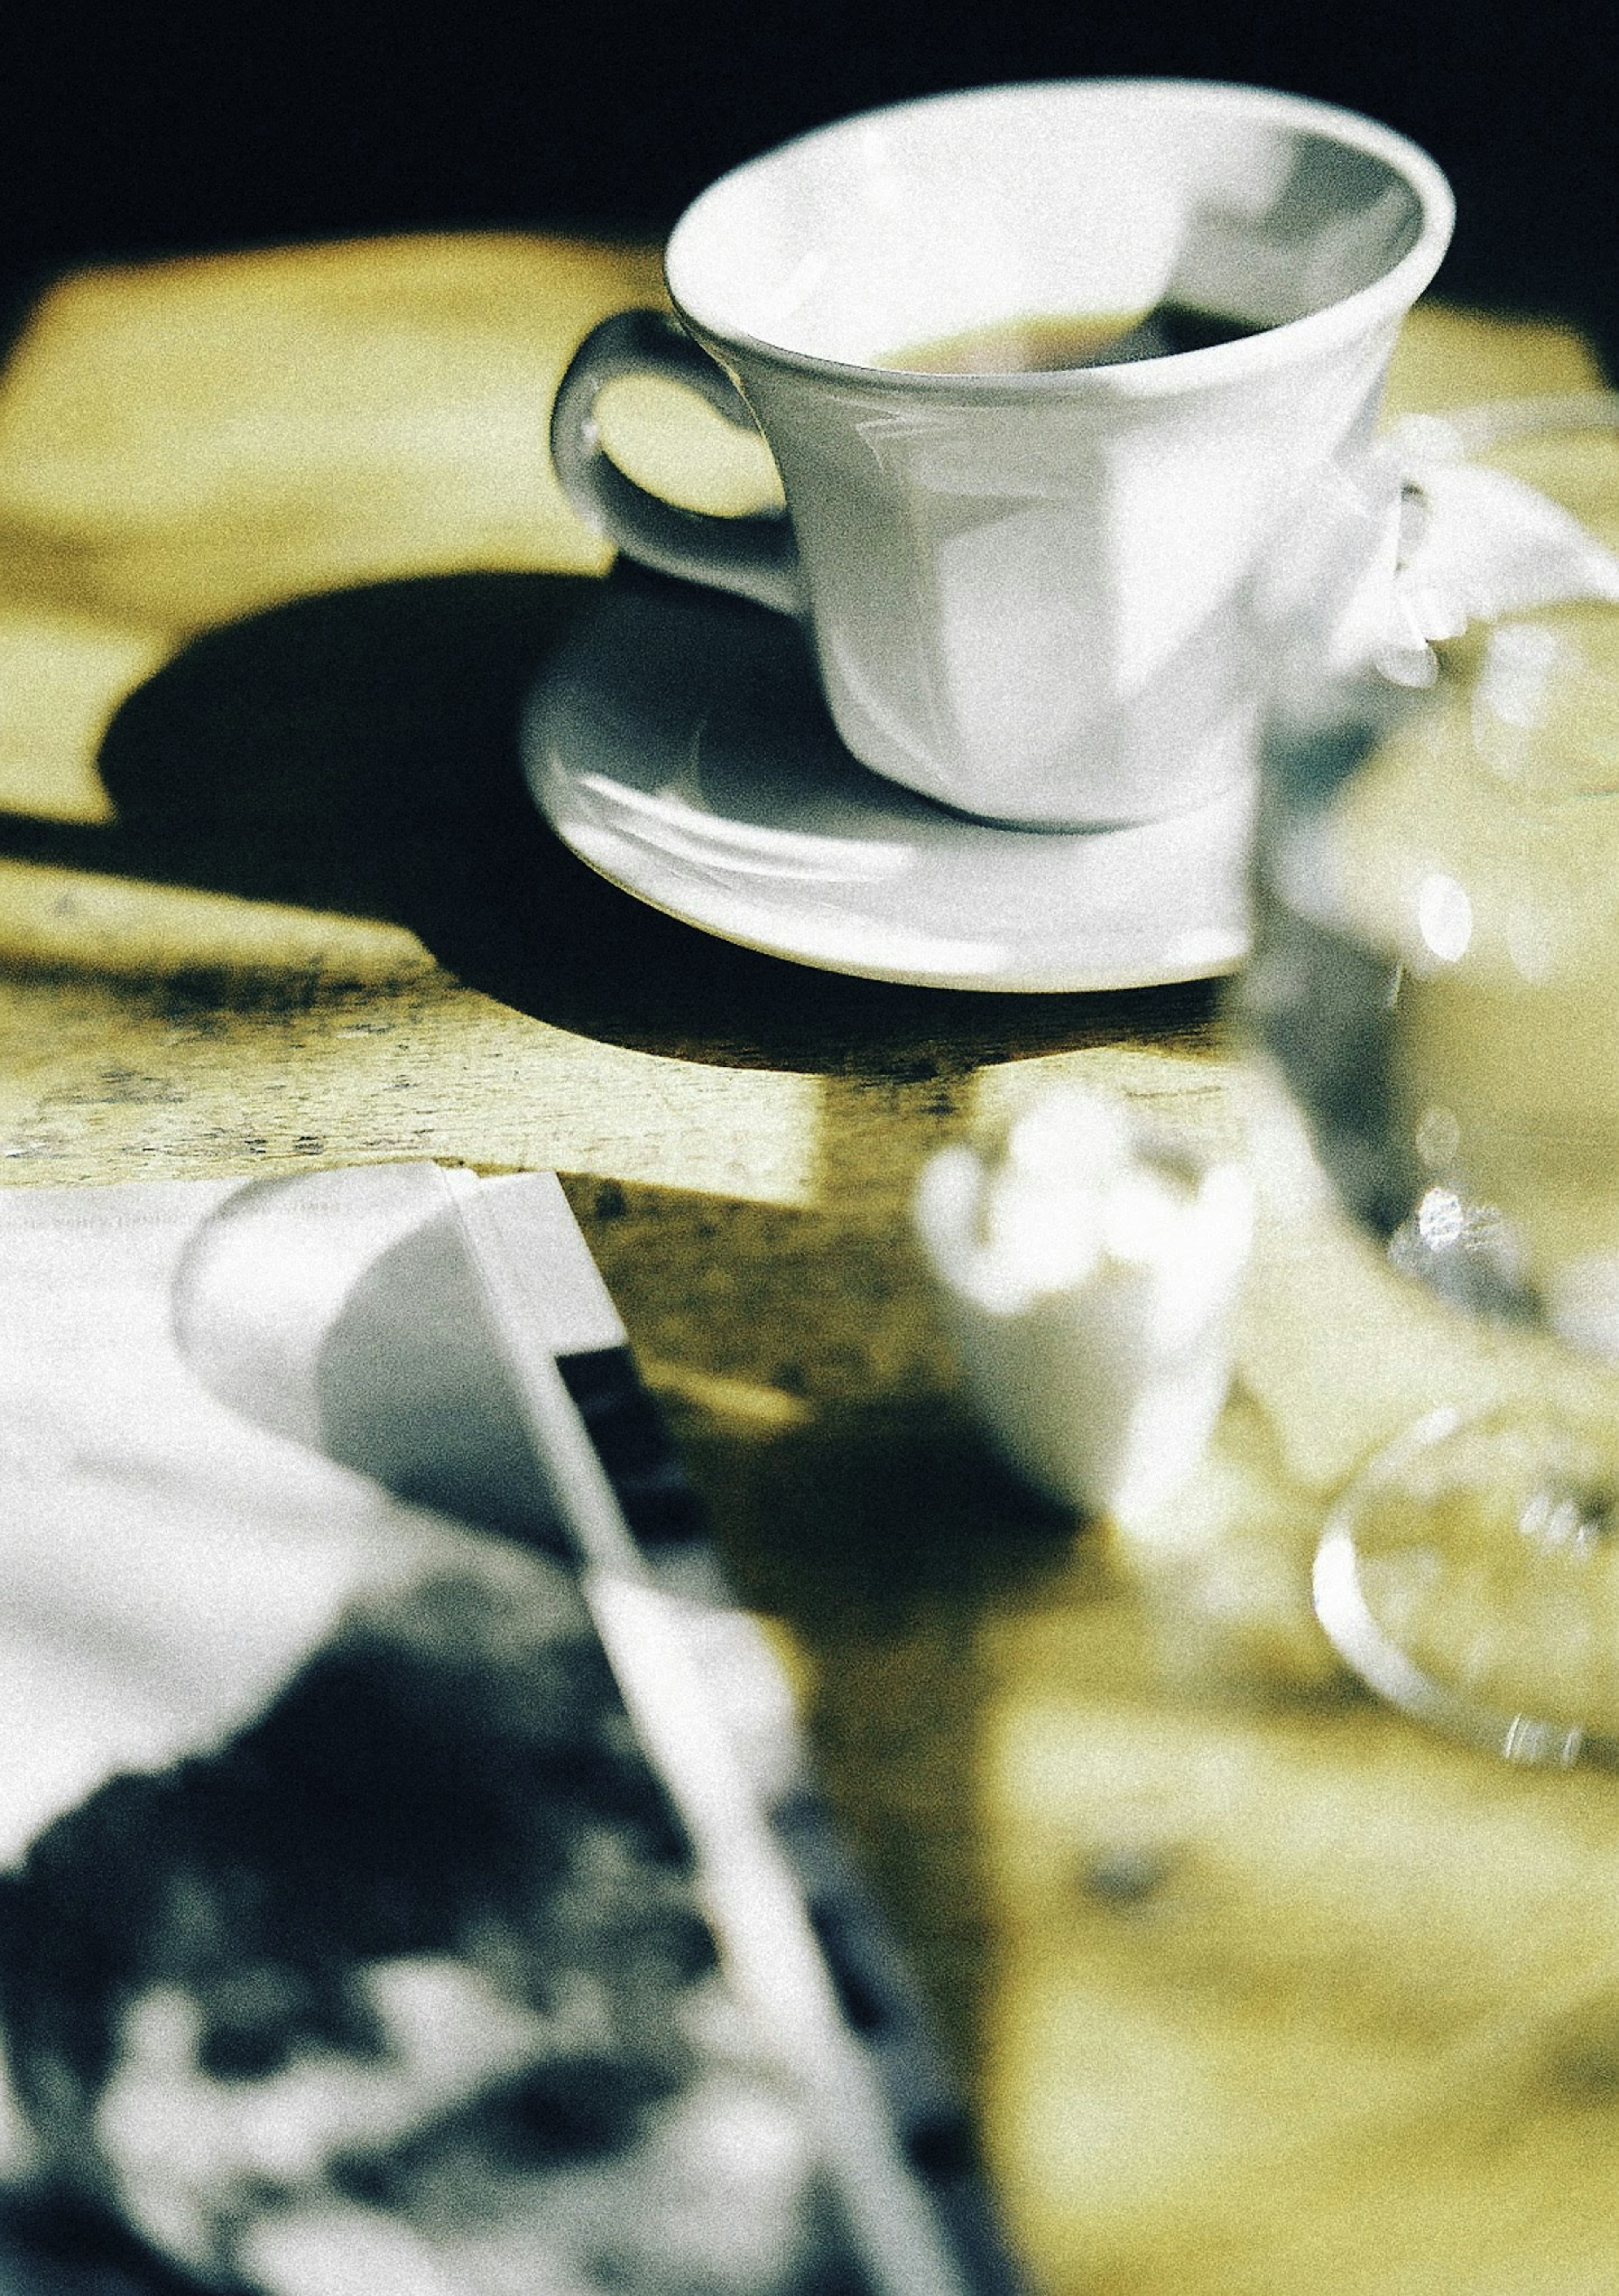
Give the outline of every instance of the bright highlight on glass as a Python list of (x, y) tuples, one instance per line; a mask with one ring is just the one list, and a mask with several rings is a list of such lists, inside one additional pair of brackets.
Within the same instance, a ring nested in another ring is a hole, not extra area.
[(1344, 1207), (1386, 1246), (1394, 1267), (1499, 1335), (1496, 1356), (1527, 1397), (1476, 1417), (1449, 1412), (1418, 1424), (1344, 1492), (1331, 1514), (1316, 1567), (1317, 1614), (1343, 1657), (1368, 1684), (1414, 1716), (1516, 1761), (1560, 1763), (1619, 1750), (1619, 1406), (1576, 1408), (1547, 1353), (1513, 1355), (1512, 1330), (1546, 1332), (1583, 1357), (1619, 1357), (1619, 611), (1584, 604), (1543, 608), (1441, 644), (1431, 690), (1399, 689), (1370, 669), (1324, 689), (1302, 677), (1271, 725), (1258, 882), (1258, 954), (1240, 1007), (1251, 1040), (1280, 1067)]

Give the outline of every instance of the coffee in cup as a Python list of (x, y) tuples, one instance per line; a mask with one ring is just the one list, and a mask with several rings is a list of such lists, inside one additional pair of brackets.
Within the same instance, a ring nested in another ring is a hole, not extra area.
[(1145, 313), (1106, 314), (1021, 315), (888, 354), (875, 362), (879, 366), (916, 373), (967, 374), (1059, 372), (1207, 348), (1262, 332), (1262, 326), (1234, 316), (1167, 301)]

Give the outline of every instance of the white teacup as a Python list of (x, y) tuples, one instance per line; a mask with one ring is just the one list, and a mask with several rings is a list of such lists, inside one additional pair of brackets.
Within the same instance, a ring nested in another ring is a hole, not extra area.
[[(966, 813), (1026, 825), (1077, 826), (1143, 821), (1200, 805), (1253, 767), (1264, 653), (1252, 594), (1273, 540), (1323, 464), (1368, 452), (1387, 362), (1401, 318), (1434, 274), (1450, 239), (1454, 202), (1435, 163), (1393, 130), (1335, 108), (1270, 91), (1169, 80), (1048, 83), (930, 98), (832, 125), (736, 168), (700, 196), (674, 229), (665, 263), (675, 314), (623, 312), (581, 344), (556, 398), (551, 447), (563, 483), (583, 514), (635, 558), (806, 618), (838, 732), (856, 756), (882, 774)], [(738, 424), (759, 425), (780, 471), (787, 513), (727, 519), (678, 508), (632, 483), (601, 447), (593, 408), (615, 376), (649, 371), (684, 381)], [(1098, 363), (1052, 371), (918, 373), (886, 361), (1003, 323), (1083, 316), (1142, 322)], [(1245, 332), (1207, 347), (1153, 354), (1164, 307), (1216, 315)]]

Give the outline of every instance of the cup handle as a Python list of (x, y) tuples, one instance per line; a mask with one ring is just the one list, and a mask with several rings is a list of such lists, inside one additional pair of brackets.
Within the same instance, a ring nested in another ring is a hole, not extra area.
[(620, 376), (651, 373), (682, 383), (741, 430), (758, 430), (752, 412), (730, 379), (670, 315), (651, 308), (626, 310), (597, 324), (576, 350), (557, 392), (550, 423), (550, 452), (565, 495), (584, 520), (629, 555), (655, 570), (724, 589), (795, 617), (805, 604), (792, 523), (784, 512), (725, 517), (677, 506), (646, 491), (618, 468), (602, 444), (594, 410), (599, 392)]

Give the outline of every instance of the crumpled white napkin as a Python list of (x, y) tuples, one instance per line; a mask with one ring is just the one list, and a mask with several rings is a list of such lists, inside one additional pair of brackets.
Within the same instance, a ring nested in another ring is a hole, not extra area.
[(1230, 1374), (1232, 1317), (1251, 1242), (1253, 1208), (1250, 1177), (1237, 1161), (1204, 1156), (1154, 1130), (1115, 1097), (1072, 1085), (1050, 1087), (1018, 1113), (1002, 1137), (981, 1149), (961, 1143), (937, 1152), (922, 1172), (915, 1206), (917, 1231), (935, 1281), (939, 1307), (981, 1416), (1010, 1462), (1058, 1504), (1129, 1522), (1154, 1512), (1186, 1480), (1204, 1451), (1224, 1400)]
[(1393, 428), (1378, 454), (1408, 502), (1380, 664), (1407, 683), (1431, 682), (1431, 644), (1459, 636), (1470, 624), (1585, 599), (1619, 603), (1619, 556), (1592, 535), (1574, 514), (1514, 475), (1479, 464), (1471, 458), (1518, 437), (1619, 427), (1619, 392), (1551, 396), (1488, 403), (1440, 415), (1409, 415)]

